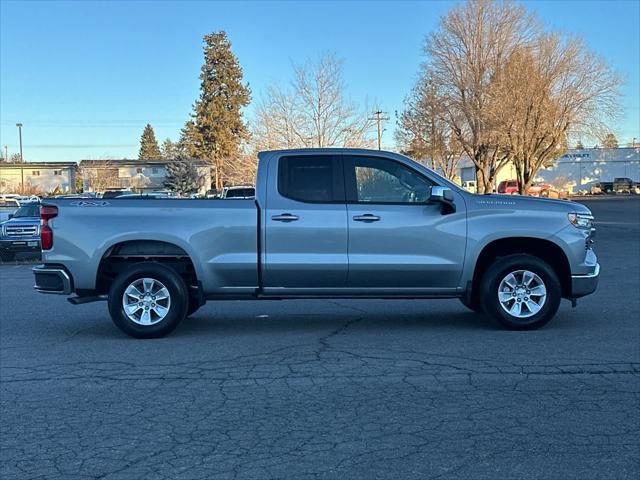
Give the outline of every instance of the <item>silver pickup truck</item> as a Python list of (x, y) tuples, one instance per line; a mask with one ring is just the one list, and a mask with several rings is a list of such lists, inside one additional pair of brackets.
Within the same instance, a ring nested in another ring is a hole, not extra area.
[(208, 300), (225, 299), (353, 298), (457, 298), (471, 310), (488, 315), (509, 329), (532, 329), (546, 324), (555, 314), (563, 297), (574, 301), (596, 290), (600, 266), (592, 247), (594, 230), (592, 213), (580, 203), (513, 196), (470, 194), (422, 165), (396, 153), (351, 149), (311, 149), (262, 152), (259, 157), (255, 199), (205, 200), (167, 199), (47, 200), (41, 208), (41, 240), (44, 264), (35, 268), (36, 291), (69, 295), (73, 304), (106, 299), (113, 322), (127, 334), (141, 338), (164, 336)]

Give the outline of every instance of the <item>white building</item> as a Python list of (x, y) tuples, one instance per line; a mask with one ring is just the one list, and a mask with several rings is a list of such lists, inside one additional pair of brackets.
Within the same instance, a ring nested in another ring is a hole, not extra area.
[(41, 195), (55, 193), (76, 193), (76, 180), (77, 166), (76, 162), (35, 162), (9, 163), (1, 162), (0, 167), (0, 193), (16, 193), (22, 191), (21, 186), (24, 181), (25, 193), (33, 193)]
[[(581, 186), (590, 186), (598, 182), (612, 182), (614, 178), (623, 177), (630, 178), (635, 181), (640, 181), (640, 147), (624, 147), (622, 148), (605, 148), (571, 149), (563, 156), (553, 161), (551, 166), (540, 169), (534, 181), (551, 184), (562, 191), (574, 191)], [(467, 182), (475, 181), (475, 169), (471, 161), (467, 158), (460, 162), (460, 178), (463, 185)], [(515, 167), (509, 163), (497, 173), (496, 185), (503, 180), (517, 179)]]
[[(164, 160), (137, 160), (123, 159), (121, 160), (82, 160), (79, 165), (82, 175), (84, 192), (104, 192), (105, 190), (124, 189), (140, 192), (147, 192), (165, 190), (164, 181), (167, 175), (166, 166), (168, 162)], [(211, 188), (211, 178), (210, 167), (202, 162), (195, 161), (200, 179), (199, 193), (203, 194)]]

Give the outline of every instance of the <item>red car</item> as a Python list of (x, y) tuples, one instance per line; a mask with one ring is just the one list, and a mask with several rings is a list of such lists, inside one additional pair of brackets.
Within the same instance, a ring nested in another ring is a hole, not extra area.
[(519, 194), (518, 184), (518, 180), (506, 180), (499, 183), (498, 187), (497, 192), (501, 194)]

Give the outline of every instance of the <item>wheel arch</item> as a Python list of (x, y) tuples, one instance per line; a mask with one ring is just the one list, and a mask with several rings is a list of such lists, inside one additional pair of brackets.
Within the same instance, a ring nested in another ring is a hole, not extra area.
[(571, 272), (569, 260), (561, 246), (551, 240), (532, 237), (507, 237), (494, 240), (486, 244), (479, 253), (474, 264), (470, 296), (477, 294), (482, 276), (492, 262), (498, 258), (514, 254), (528, 254), (539, 258), (549, 264), (557, 275), (561, 285), (563, 298), (571, 294)]
[(110, 281), (129, 265), (146, 261), (155, 261), (171, 267), (183, 278), (188, 287), (199, 286), (199, 277), (196, 265), (192, 257), (182, 246), (169, 241), (144, 239), (132, 239), (118, 241), (105, 248), (98, 263), (95, 286), (98, 293), (108, 292)]

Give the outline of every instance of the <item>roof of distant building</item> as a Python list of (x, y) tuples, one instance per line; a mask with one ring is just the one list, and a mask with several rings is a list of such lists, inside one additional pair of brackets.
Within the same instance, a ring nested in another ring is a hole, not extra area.
[(75, 162), (28, 162), (0, 162), (0, 167), (11, 168), (50, 168), (54, 169), (67, 168), (77, 168), (78, 164)]
[[(99, 160), (94, 160), (86, 159), (79, 162), (79, 166), (113, 166), (111, 167), (120, 166), (163, 166), (174, 160), (167, 160), (159, 159), (149, 160), (127, 159)], [(194, 159), (189, 161), (191, 161), (199, 165), (205, 165), (205, 162), (201, 160), (196, 160)]]

